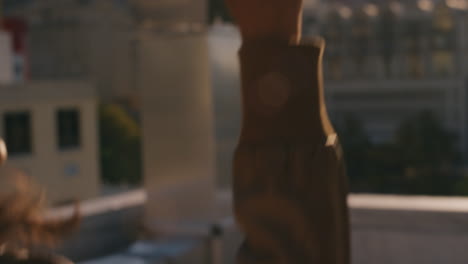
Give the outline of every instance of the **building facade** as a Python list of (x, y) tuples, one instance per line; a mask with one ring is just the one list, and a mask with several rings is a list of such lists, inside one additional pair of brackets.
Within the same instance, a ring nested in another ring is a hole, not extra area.
[(107, 101), (118, 99), (124, 99), (134, 101), (138, 99), (138, 87), (142, 84), (138, 77), (142, 58), (138, 57), (140, 47), (138, 37), (145, 28), (181, 32), (202, 30), (208, 17), (205, 1), (198, 0), (182, 1), (115, 0), (46, 0), (42, 1), (28, 1), (22, 4), (8, 4), (6, 11), (7, 16), (24, 18), (28, 23), (28, 53), (30, 57), (30, 64), (31, 80), (56, 80), (71, 79), (78, 80), (85, 79), (95, 83), (101, 99)]
[(9, 159), (6, 166), (10, 168), (9, 172), (20, 173), (29, 176), (46, 190), (50, 204), (57, 204), (66, 203), (76, 200), (83, 200), (97, 196), (99, 192), (99, 179), (97, 121), (97, 102), (94, 87), (85, 82), (33, 82), (26, 84), (0, 85), (0, 137), (4, 138), (9, 152)]
[(362, 121), (367, 132), (373, 141), (380, 142), (391, 141), (398, 126), (402, 121), (422, 111), (431, 110), (446, 128), (457, 135), (461, 152), (467, 153), (467, 81), (466, 60), (468, 56), (468, 41), (466, 31), (468, 25), (467, 14), (468, 3), (464, 1), (441, 0), (397, 1), (353, 1), (328, 1), (305, 16), (318, 18), (316, 24), (310, 24), (305, 29), (306, 33), (320, 34), (328, 41), (323, 63), (327, 97), (330, 114), (338, 127), (344, 118), (351, 115)]
[(136, 56), (135, 45), (135, 28), (132, 10), (125, 1), (102, 0), (98, 1), (63, 0), (49, 0), (45, 1), (31, 1), (8, 8), (5, 15), (9, 17), (18, 17), (24, 19), (28, 24), (27, 39), (27, 51), (29, 58), (30, 76), (32, 80), (87, 80), (95, 83), (100, 97), (104, 100), (111, 100), (123, 98), (135, 98), (137, 81), (135, 79)]
[(7, 32), (0, 29), (0, 58), (2, 58), (0, 62), (0, 83), (10, 83), (13, 81), (14, 77), (12, 64), (13, 58), (11, 40), (11, 36)]

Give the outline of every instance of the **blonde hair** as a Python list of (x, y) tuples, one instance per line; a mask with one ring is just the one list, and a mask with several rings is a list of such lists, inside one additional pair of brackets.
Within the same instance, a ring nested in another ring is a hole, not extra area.
[(78, 203), (75, 204), (75, 210), (72, 216), (67, 219), (48, 219), (45, 215), (45, 196), (43, 191), (38, 187), (28, 178), (22, 175), (16, 175), (12, 176), (4, 177), (10, 186), (9, 191), (0, 193), (0, 246), (24, 247), (29, 248), (35, 246), (55, 246), (64, 236), (68, 235), (78, 227), (81, 218)]

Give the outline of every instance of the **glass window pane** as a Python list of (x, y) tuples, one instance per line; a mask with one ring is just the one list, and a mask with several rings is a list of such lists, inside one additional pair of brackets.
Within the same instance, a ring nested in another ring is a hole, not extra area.
[(31, 126), (30, 114), (27, 112), (11, 112), (5, 114), (4, 119), (5, 138), (8, 150), (10, 155), (21, 154), (28, 154), (32, 152)]
[(60, 149), (76, 148), (80, 146), (80, 120), (79, 111), (76, 109), (60, 109), (57, 113), (58, 144), (59, 148)]

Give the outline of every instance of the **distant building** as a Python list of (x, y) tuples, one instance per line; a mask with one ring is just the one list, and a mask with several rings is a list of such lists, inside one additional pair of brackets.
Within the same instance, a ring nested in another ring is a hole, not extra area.
[(33, 82), (25, 84), (0, 85), (0, 137), (5, 139), (9, 153), (8, 166), (15, 168), (32, 178), (47, 190), (47, 194), (53, 204), (70, 202), (76, 199), (85, 199), (97, 196), (99, 191), (98, 139), (97, 132), (97, 102), (94, 87), (87, 83), (67, 81), (63, 82)]
[(4, 60), (11, 66), (9, 66), (12, 70), (13, 81), (18, 82), (25, 81), (29, 79), (29, 59), (26, 46), (27, 46), (27, 42), (26, 38), (28, 29), (25, 20), (17, 18), (7, 18), (3, 20), (3, 29), (10, 37), (9, 43), (10, 41), (11, 57), (9, 60)]
[(359, 1), (333, 1), (322, 3), (321, 8), (305, 15), (317, 17), (319, 22), (304, 30), (317, 32), (325, 37), (327, 44), (323, 65), (326, 82), (326, 91), (329, 109), (332, 118), (338, 126), (345, 117), (351, 115), (361, 120), (372, 139), (377, 142), (387, 142), (392, 140), (396, 129), (403, 120), (423, 110), (429, 110), (435, 113), (445, 127), (456, 134), (463, 152), (468, 154), (467, 143), (467, 76), (466, 63), (468, 56), (468, 36), (465, 31), (468, 25), (466, 1), (437, 0), (399, 1)]
[(163, 233), (177, 225), (210, 222), (214, 216), (216, 172), (214, 122), (208, 39), (205, 20), (205, 0), (175, 1), (162, 1), (144, 0), (135, 2), (134, 8), (141, 13), (138, 20), (138, 44), (139, 72), (141, 102), (143, 165), (145, 188), (148, 194), (148, 202), (145, 206), (145, 223), (157, 233)]
[(7, 32), (0, 29), (0, 83), (9, 83), (13, 82), (14, 78), (13, 65), (12, 67), (13, 57), (13, 53), (11, 41), (11, 35)]
[(26, 20), (28, 25), (27, 44), (27, 49), (30, 59), (30, 76), (32, 80), (88, 80), (96, 84), (99, 96), (104, 100), (109, 100), (136, 97), (136, 88), (137, 84), (136, 75), (136, 50), (134, 18), (131, 9), (125, 1), (102, 0), (96, 1), (68, 0), (49, 0), (45, 1), (26, 1), (22, 4), (9, 5), (6, 13), (7, 17), (18, 17)]
[[(130, 101), (136, 98), (140, 101), (144, 163), (145, 185), (152, 202), (147, 204), (149, 218), (155, 217), (171, 223), (184, 219), (181, 215), (197, 218), (204, 218), (211, 213), (215, 186), (213, 119), (206, 28), (207, 18), (205, 0), (173, 1), (135, 0), (42, 0), (28, 2), (8, 9), (7, 16), (25, 18), (28, 22), (28, 48), (32, 81), (88, 80), (96, 84), (99, 99), (103, 101)], [(83, 162), (92, 162), (94, 149), (85, 149), (79, 155)], [(67, 179), (54, 182), (51, 192), (66, 190)], [(42, 151), (36, 156), (59, 160), (63, 155), (52, 156)], [(63, 170), (52, 177), (62, 180)], [(95, 181), (79, 180), (83, 187), (89, 181), (93, 186)], [(54, 134), (50, 134), (50, 141), (58, 140)], [(89, 143), (97, 149), (97, 142)], [(69, 199), (61, 196), (56, 201)], [(67, 93), (73, 97), (76, 91)], [(86, 177), (94, 177), (93, 171)], [(179, 200), (181, 192), (185, 199)], [(54, 142), (49, 142), (52, 147)]]
[(28, 35), (28, 51), (30, 55), (31, 79), (36, 80), (46, 80), (85, 79), (96, 83), (100, 98), (106, 101), (118, 99), (133, 100), (138, 99), (138, 89), (142, 82), (139, 78), (140, 67), (139, 44), (138, 38), (146, 27), (163, 31), (196, 31), (203, 28), (208, 18), (205, 0), (173, 1), (131, 0), (42, 0), (40, 1), (24, 1), (18, 4), (7, 0), (6, 16), (19, 17), (27, 20), (29, 26)]

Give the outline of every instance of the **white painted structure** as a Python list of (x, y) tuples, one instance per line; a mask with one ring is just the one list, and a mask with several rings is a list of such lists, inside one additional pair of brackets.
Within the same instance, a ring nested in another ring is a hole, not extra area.
[[(50, 82), (46, 81), (21, 84), (0, 85), (0, 137), (5, 138), (8, 147), (8, 139), (5, 134), (7, 129), (6, 114), (24, 113), (29, 115), (31, 151), (19, 154), (13, 154), (10, 148), (8, 160), (0, 172), (0, 179), (4, 173), (21, 173), (31, 177), (36, 182), (45, 188), (49, 202), (53, 204), (92, 198), (98, 195), (100, 186), (98, 156), (97, 102), (95, 88), (87, 82), (65, 81), (61, 82), (57, 81)], [(58, 141), (58, 129), (57, 112), (62, 109), (75, 109), (79, 115), (78, 121), (79, 133), (79, 146), (67, 149), (60, 149)]]
[(149, 201), (146, 207), (147, 218), (145, 222), (151, 225), (157, 222), (161, 225), (176, 225), (182, 222), (192, 223), (210, 219), (213, 211), (215, 188), (215, 154), (212, 100), (206, 32), (152, 32), (147, 30), (139, 40), (139, 55), (141, 62), (139, 72), (142, 114), (143, 147), (145, 187), (148, 192)]

